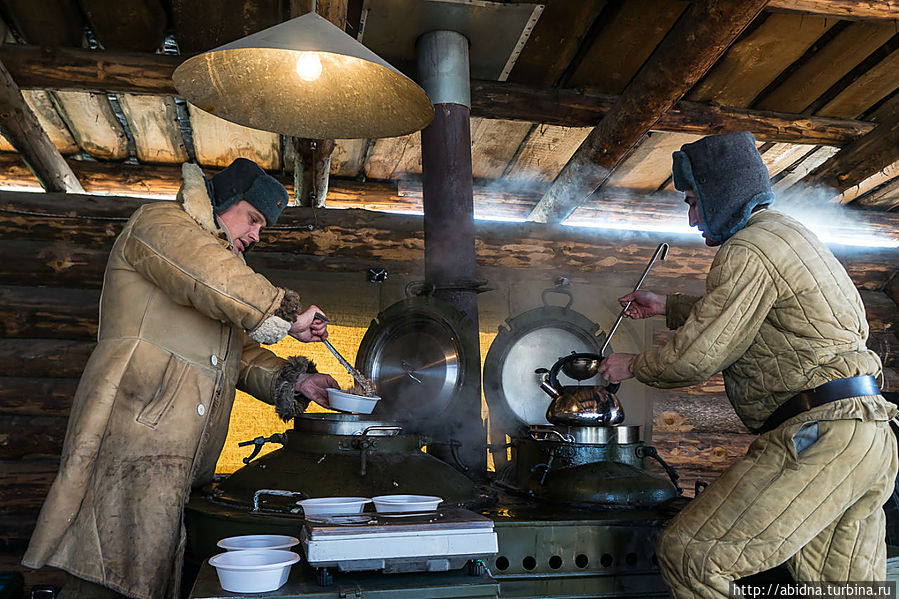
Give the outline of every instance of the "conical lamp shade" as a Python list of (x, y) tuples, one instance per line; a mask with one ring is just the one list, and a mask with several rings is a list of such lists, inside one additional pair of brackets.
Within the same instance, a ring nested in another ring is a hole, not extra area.
[(368, 49), (317, 14), (309, 13), (186, 60), (176, 70), (172, 78), (180, 95), (201, 109), (237, 124), (291, 136), (318, 139), (391, 137), (410, 133), (425, 127), (433, 119), (433, 108), (426, 94), (418, 85)]

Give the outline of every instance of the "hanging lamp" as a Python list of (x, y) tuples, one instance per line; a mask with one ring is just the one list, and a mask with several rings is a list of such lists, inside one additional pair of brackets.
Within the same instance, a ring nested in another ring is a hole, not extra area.
[(173, 81), (180, 95), (198, 108), (237, 124), (291, 136), (315, 139), (335, 139), (394, 137), (414, 132), (428, 125), (433, 117), (433, 106), (422, 88), (370, 50), (315, 13), (311, 12), (188, 59), (174, 71)]

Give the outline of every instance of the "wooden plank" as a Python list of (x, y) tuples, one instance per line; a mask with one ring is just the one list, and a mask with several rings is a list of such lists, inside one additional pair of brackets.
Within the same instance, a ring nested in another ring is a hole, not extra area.
[(762, 159), (768, 169), (770, 178), (774, 178), (783, 171), (793, 166), (803, 157), (811, 152), (815, 147), (814, 145), (800, 144), (775, 144), (770, 148), (762, 153)]
[(11, 338), (52, 338), (82, 340), (96, 339), (100, 292), (98, 290), (22, 287), (2, 285), (0, 289), (0, 337)]
[(67, 420), (67, 416), (24, 416), (0, 414), (0, 460), (58, 459), (61, 453), (63, 440), (65, 435)]
[(399, 174), (413, 167), (417, 162), (417, 172), (421, 173), (421, 141), (420, 132), (393, 138), (381, 138), (376, 141), (372, 149), (367, 162), (364, 166), (366, 178), (381, 180), (399, 178)]
[(189, 104), (190, 117), (196, 158), (199, 163), (206, 166), (226, 167), (238, 157), (243, 157), (254, 161), (265, 170), (280, 170), (281, 164), (280, 139), (279, 134), (253, 129), (235, 124), (213, 115)]
[(769, 10), (785, 11), (836, 17), (841, 19), (852, 20), (867, 20), (865, 19), (895, 21), (899, 12), (899, 3), (894, 0), (771, 0), (768, 6)]
[(590, 133), (592, 128), (584, 127), (562, 127), (547, 125), (540, 125), (531, 132), (523, 143), (519, 153), (506, 174), (507, 178), (521, 181), (553, 181)]
[(52, 339), (0, 339), (0, 377), (18, 376), (23, 377), (37, 377), (50, 375), (62, 378), (79, 378), (95, 345), (95, 342)]
[(52, 94), (61, 117), (68, 127), (80, 148), (95, 158), (110, 161), (121, 161), (128, 157), (128, 140), (121, 125), (113, 113), (105, 94), (67, 91), (59, 91)]
[[(809, 155), (799, 163), (792, 166), (788, 170), (787, 174), (777, 181), (773, 183), (772, 190), (783, 200), (790, 200), (786, 192), (818, 167), (824, 163), (838, 152), (838, 148), (834, 148), (827, 146), (822, 146)], [(800, 194), (800, 200), (810, 190), (806, 185), (801, 185), (793, 192)], [(833, 194), (828, 194), (829, 197), (821, 198), (826, 200), (831, 198)]]
[[(21, 88), (71, 89), (166, 95), (177, 95), (171, 80), (172, 72), (184, 57), (116, 52), (100, 52), (71, 48), (42, 48), (7, 44), (0, 46), (0, 57)], [(660, 130), (709, 134), (746, 130), (753, 132), (759, 140), (840, 145), (873, 129), (872, 123), (757, 111), (682, 101), (661, 117), (653, 127)], [(541, 88), (496, 82), (472, 81), (472, 115), (476, 117), (517, 120), (566, 126), (592, 126), (598, 123), (618, 98), (612, 95), (588, 93), (581, 90)]]
[(700, 469), (711, 466), (723, 469), (744, 456), (749, 446), (757, 437), (752, 434), (730, 434), (706, 433), (653, 431), (652, 444), (656, 447), (663, 459), (676, 469), (683, 467)]
[(23, 90), (23, 97), (36, 116), (41, 127), (47, 134), (53, 144), (61, 154), (68, 155), (81, 151), (65, 124), (60, 117), (48, 92), (37, 90)]
[(832, 158), (821, 164), (809, 174), (805, 182), (811, 185), (823, 185), (842, 192), (876, 174), (899, 160), (899, 114), (895, 114), (891, 119), (880, 124), (875, 130), (850, 144)]
[(30, 460), (5, 460), (0, 463), (0, 512), (5, 514), (31, 512), (37, 513), (40, 509), (58, 470), (59, 464), (58, 460), (50, 459), (34, 459)]
[[(330, 174), (333, 176), (356, 178), (362, 171), (363, 161), (368, 143), (367, 139), (343, 139), (335, 140), (336, 144), (331, 156)], [(285, 157), (285, 165), (290, 164)]]
[(144, 95), (118, 94), (117, 98), (133, 135), (137, 157), (141, 162), (155, 164), (179, 164), (189, 160), (182, 136), (174, 99), (170, 97), (157, 97)]
[(53, 378), (48, 374), (39, 378), (21, 377), (0, 377), (0, 414), (27, 416), (57, 416), (68, 417), (69, 410), (78, 384), (78, 379), (66, 378)]
[(855, 205), (859, 205), (879, 210), (893, 210), (899, 206), (899, 176), (891, 181), (877, 188), (872, 192), (853, 201)]
[(611, 94), (620, 94), (646, 61), (689, 4), (685, 2), (666, 0), (630, 0), (617, 4), (617, 10), (607, 17), (604, 13), (603, 28), (587, 50), (571, 76), (564, 83), (566, 87), (584, 87)]
[(72, 170), (43, 129), (35, 114), (26, 103), (21, 92), (4, 66), (0, 62), (0, 130), (20, 154), (43, 188), (48, 191), (56, 191), (83, 192), (83, 188)]
[(502, 175), (515, 155), (519, 147), (531, 129), (530, 123), (502, 120), (471, 118), (472, 163), (473, 178), (499, 179)]
[[(846, 204), (855, 201), (862, 196), (877, 188), (881, 187), (895, 178), (899, 177), (899, 159), (897, 161), (887, 166), (853, 186), (845, 190), (840, 196), (840, 202)], [(876, 206), (876, 203), (868, 203), (861, 205)], [(882, 194), (888, 190), (884, 188), (879, 192)], [(876, 199), (872, 194), (868, 201)]]
[(615, 104), (591, 133), (529, 216), (529, 220), (540, 222), (561, 222), (598, 187), (603, 184), (617, 164), (663, 114), (673, 106), (719, 58), (738, 35), (758, 14), (764, 6), (764, 1), (725, 2), (720, 0), (704, 0), (692, 4), (685, 18), (681, 18)]
[(521, 52), (509, 76), (509, 80), (518, 83), (545, 86), (552, 86), (558, 81), (576, 54), (583, 38), (598, 15), (606, 4), (606, 0), (590, 0), (575, 2), (567, 0), (547, 0), (542, 2), (544, 9)]
[(896, 32), (894, 24), (875, 22), (861, 22), (851, 24), (841, 31), (828, 43), (807, 60), (773, 90), (753, 106), (757, 109), (796, 113), (800, 113), (807, 108), (819, 97), (846, 75), (864, 59), (892, 37)]
[(106, 49), (133, 51), (154, 52), (162, 46), (168, 24), (166, 12), (160, 0), (130, 0), (126, 3), (119, 0), (79, 0), (97, 41)]
[(617, 167), (604, 186), (647, 190), (654, 191), (660, 188), (671, 175), (672, 161), (672, 153), (679, 150), (682, 145), (696, 141), (700, 136), (688, 134), (650, 132), (628, 157)]
[(898, 84), (896, 74), (899, 70), (899, 50), (895, 50), (880, 62), (863, 74), (817, 111), (817, 115), (847, 118), (854, 118), (861, 114), (881, 100), (897, 90)]
[(103, 280), (103, 275), (109, 252), (107, 248), (101, 248), (78, 245), (40, 241), (1, 239), (0, 244), (4, 260), (0, 261), (0, 281), (6, 284), (42, 286), (51, 282), (54, 287), (101, 287)]
[(755, 97), (771, 83), (788, 66), (803, 55), (826, 31), (835, 25), (835, 20), (821, 17), (787, 14), (770, 14), (760, 26), (729, 48), (711, 71), (688, 96), (690, 100), (701, 102), (714, 102), (730, 106), (749, 106)]
[(181, 54), (194, 54), (214, 48), (280, 23), (284, 17), (281, 0), (255, 0), (251, 2), (244, 0), (216, 0), (212, 2), (198, 2), (194, 0), (172, 0), (171, 7), (175, 36)]
[(890, 333), (894, 331), (898, 331), (899, 321), (897, 317), (896, 304), (887, 294), (882, 291), (871, 291), (861, 290), (860, 295), (864, 304), (867, 318), (871, 332), (878, 333)]
[(10, 18), (10, 23), (26, 43), (47, 46), (81, 46), (84, 34), (84, 23), (76, 0), (46, 0), (38, 3), (33, 0), (4, 0), (3, 4), (6, 10), (3, 17)]

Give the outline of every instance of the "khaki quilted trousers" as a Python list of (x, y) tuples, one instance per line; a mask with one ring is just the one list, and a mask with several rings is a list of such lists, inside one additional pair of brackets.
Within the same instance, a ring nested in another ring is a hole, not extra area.
[(661, 535), (656, 550), (664, 578), (674, 599), (729, 597), (729, 582), (787, 563), (795, 580), (836, 582), (884, 580), (886, 567), (885, 518), (882, 507), (892, 491), (897, 472), (897, 443), (887, 421), (835, 420), (817, 422), (817, 439), (797, 453), (794, 438), (800, 439), (813, 423), (788, 424), (755, 439), (744, 458), (734, 464), (683, 509)]

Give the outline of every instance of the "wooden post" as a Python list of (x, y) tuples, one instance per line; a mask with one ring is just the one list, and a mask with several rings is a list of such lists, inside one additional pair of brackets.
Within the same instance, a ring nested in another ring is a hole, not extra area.
[(42, 129), (36, 117), (26, 103), (18, 87), (1, 61), (0, 64), (0, 130), (18, 151), (29, 168), (46, 191), (81, 193), (85, 192), (73, 171)]

